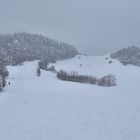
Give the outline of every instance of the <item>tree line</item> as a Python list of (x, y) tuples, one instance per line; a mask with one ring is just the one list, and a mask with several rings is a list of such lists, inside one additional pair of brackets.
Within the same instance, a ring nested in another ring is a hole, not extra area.
[(116, 52), (111, 54), (111, 56), (110, 54), (111, 58), (118, 59), (123, 65), (132, 64), (138, 66), (140, 66), (140, 48), (139, 48), (135, 46), (130, 46), (132, 47), (125, 48), (120, 50)]
[(63, 42), (57, 41), (41, 35), (37, 34), (33, 34), (22, 32), (23, 33), (8, 34), (0, 35), (0, 56), (6, 63), (7, 64), (14, 65), (18, 65), (25, 61), (39, 60), (46, 61), (51, 62), (49, 63), (55, 62), (55, 61), (64, 59), (71, 58), (78, 54), (78, 52), (74, 46)]
[(89, 84), (102, 86), (107, 87), (116, 86), (116, 80), (115, 76), (111, 74), (103, 77), (99, 79), (95, 77), (91, 76), (77, 74), (79, 73), (74, 71), (69, 73), (65, 72), (67, 71), (60, 70), (62, 71), (57, 72), (57, 78), (61, 80), (67, 81), (71, 81), (81, 83), (87, 83)]

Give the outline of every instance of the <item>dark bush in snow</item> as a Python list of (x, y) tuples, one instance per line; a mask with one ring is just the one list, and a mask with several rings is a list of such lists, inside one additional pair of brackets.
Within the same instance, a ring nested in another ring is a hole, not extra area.
[(39, 77), (41, 75), (41, 71), (40, 68), (37, 68), (37, 76)]
[(102, 78), (98, 80), (98, 85), (107, 87), (116, 86), (116, 79), (114, 75), (108, 75), (106, 76), (105, 76)]
[(105, 60), (108, 60), (110, 58), (106, 57)]
[(111, 64), (114, 62), (110, 60), (108, 63)]
[(52, 65), (46, 69), (48, 70), (46, 71), (50, 71), (56, 73), (56, 70), (54, 66)]
[(44, 60), (45, 61), (39, 61), (38, 65), (40, 69), (42, 69), (46, 71), (56, 72), (55, 68), (52, 64), (50, 67), (48, 61)]
[(81, 56), (78, 56), (78, 59), (81, 59)]
[(39, 61), (38, 65), (40, 69), (47, 70), (49, 62), (45, 60), (41, 61)]

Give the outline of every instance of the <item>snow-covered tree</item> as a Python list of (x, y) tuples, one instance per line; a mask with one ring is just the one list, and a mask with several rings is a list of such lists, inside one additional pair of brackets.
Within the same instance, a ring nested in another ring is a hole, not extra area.
[(107, 87), (116, 86), (116, 79), (114, 75), (110, 74), (110, 75), (105, 76), (102, 78), (98, 80), (98, 85)]
[(118, 59), (121, 63), (125, 65), (130, 64), (131, 64), (135, 65), (140, 66), (140, 48), (134, 46), (130, 46), (132, 47), (125, 48), (116, 52), (111, 54), (111, 57), (115, 59)]
[(0, 59), (0, 91), (5, 87), (6, 83), (6, 78), (8, 75), (9, 74), (7, 70), (5, 64), (4, 66), (4, 61)]
[(52, 63), (52, 62), (56, 62), (56, 60), (66, 59), (69, 58), (73, 57), (78, 54), (78, 53), (74, 46), (62, 42), (56, 41), (52, 39), (42, 36), (43, 35), (24, 33), (17, 33), (9, 35), (10, 34), (0, 35), (0, 56), (3, 56), (6, 61), (7, 64), (17, 65), (25, 61), (39, 60), (44, 61), (44, 60)]

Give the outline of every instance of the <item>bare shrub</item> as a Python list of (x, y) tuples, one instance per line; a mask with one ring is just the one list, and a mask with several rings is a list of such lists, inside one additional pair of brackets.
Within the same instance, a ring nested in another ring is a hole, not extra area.
[(105, 76), (102, 78), (98, 80), (98, 85), (107, 87), (116, 86), (116, 80), (115, 76), (110, 74), (110, 75)]

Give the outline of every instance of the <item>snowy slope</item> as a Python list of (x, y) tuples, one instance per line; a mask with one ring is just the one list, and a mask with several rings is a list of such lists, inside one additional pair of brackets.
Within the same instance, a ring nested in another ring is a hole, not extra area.
[[(81, 60), (77, 57), (64, 61), (60, 61), (54, 64), (57, 70), (64, 69), (62, 70), (71, 71), (75, 70), (82, 74), (87, 74), (99, 77), (101, 77), (110, 73), (116, 75), (118, 83), (116, 87), (107, 88), (85, 84), (81, 84), (72, 82), (66, 82), (58, 80), (55, 74), (48, 72), (42, 71), (41, 77), (37, 77), (36, 74), (37, 61), (33, 62), (27, 62), (21, 66), (9, 66), (10, 76), (8, 80), (12, 83), (4, 89), (4, 93), (1, 93), (0, 100), (0, 140), (86, 140), (136, 140), (140, 140), (140, 101), (139, 103), (140, 95), (140, 85), (139, 87), (140, 79), (139, 75), (140, 73), (140, 67), (132, 66), (124, 66), (114, 59), (112, 64), (107, 63), (110, 60), (105, 60), (105, 56), (90, 57), (88, 56), (81, 56)], [(83, 67), (79, 67), (81, 63)]]

